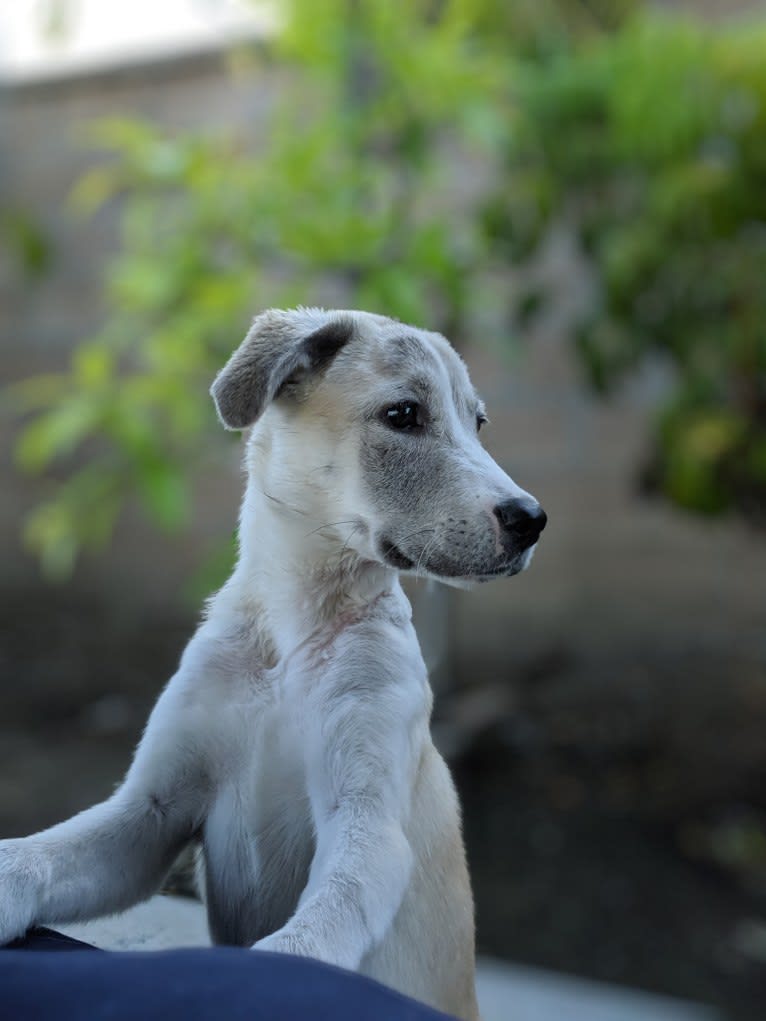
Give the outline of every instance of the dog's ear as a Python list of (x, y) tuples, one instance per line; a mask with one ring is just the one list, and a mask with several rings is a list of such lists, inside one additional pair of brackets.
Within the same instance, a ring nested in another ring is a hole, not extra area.
[[(312, 310), (283, 311), (271, 310), (256, 317), (245, 339), (213, 382), (211, 391), (221, 423), (228, 429), (245, 429), (255, 422), (269, 403), (287, 383), (297, 381), (325, 366), (352, 337), (354, 326), (351, 316), (341, 313), (329, 315)], [(327, 319), (322, 325), (316, 325), (319, 315)]]

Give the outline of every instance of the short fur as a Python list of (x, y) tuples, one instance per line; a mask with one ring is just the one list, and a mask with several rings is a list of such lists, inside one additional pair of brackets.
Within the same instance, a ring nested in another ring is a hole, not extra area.
[[(180, 849), (197, 838), (203, 847), (205, 891), (211, 934), (219, 942), (306, 955), (362, 972), (462, 1019), (476, 1019), (473, 909), (454, 786), (429, 734), (431, 691), (398, 574), (400, 568), (459, 584), (514, 573), (526, 567), (545, 518), (535, 501), (516, 486), (482, 448), (476, 433), (484, 412), (461, 361), (443, 337), (367, 313), (303, 309), (262, 314), (211, 388), (222, 422), (230, 428), (252, 427), (246, 445), (247, 485), (240, 519), (240, 558), (232, 577), (215, 596), (153, 712), (124, 783), (107, 801), (37, 835), (0, 842), (0, 945), (39, 923), (62, 923), (120, 911), (155, 892)], [(510, 501), (537, 525), (509, 530), (495, 508)], [(418, 403), (420, 420), (414, 429), (392, 428), (392, 409)]]

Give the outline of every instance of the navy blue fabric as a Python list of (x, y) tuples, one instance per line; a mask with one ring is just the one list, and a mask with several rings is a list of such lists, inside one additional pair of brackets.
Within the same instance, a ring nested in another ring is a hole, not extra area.
[(25, 936), (0, 949), (12, 949), (42, 951), (50, 951), (95, 950), (99, 949), (92, 945), (44, 927), (39, 927), (28, 931)]
[(175, 1021), (423, 1021), (450, 1021), (448, 1016), (420, 1004), (369, 979), (304, 958), (233, 948), (214, 948), (145, 952), (101, 952), (48, 930), (36, 930), (0, 952), (0, 1021)]

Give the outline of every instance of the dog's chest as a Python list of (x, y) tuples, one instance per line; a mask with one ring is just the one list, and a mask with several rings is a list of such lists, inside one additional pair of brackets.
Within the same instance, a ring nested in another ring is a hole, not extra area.
[(215, 941), (247, 946), (282, 925), (292, 913), (306, 884), (314, 849), (314, 831), (307, 788), (299, 714), (288, 713), (282, 702), (254, 711), (245, 706), (237, 708), (237, 725), (229, 750), (235, 763), (219, 787), (204, 827), (205, 885), (211, 931)]
[(332, 682), (338, 657), (348, 636), (332, 634), (320, 642), (307, 643), (275, 669), (261, 672), (250, 669), (243, 653), (216, 693), (224, 704), (216, 711), (215, 698), (209, 707), (220, 719), (213, 757), (218, 762), (216, 787), (203, 829), (206, 897), (212, 935), (216, 941), (246, 946), (282, 926), (293, 913), (306, 886), (315, 849), (315, 832), (330, 801), (333, 771), (324, 767), (326, 735), (323, 721), (343, 703), (354, 702), (354, 720), (374, 715), (374, 699), (364, 677), (358, 688)]

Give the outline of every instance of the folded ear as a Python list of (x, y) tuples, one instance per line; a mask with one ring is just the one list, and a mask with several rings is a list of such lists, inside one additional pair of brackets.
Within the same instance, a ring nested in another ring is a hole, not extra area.
[[(320, 370), (351, 338), (354, 327), (351, 315), (340, 313), (326, 313), (319, 310), (300, 309), (293, 311), (270, 310), (256, 317), (245, 339), (213, 382), (211, 391), (221, 423), (228, 429), (244, 429), (253, 424), (286, 383)], [(316, 325), (323, 318), (327, 319), (322, 325)]]

